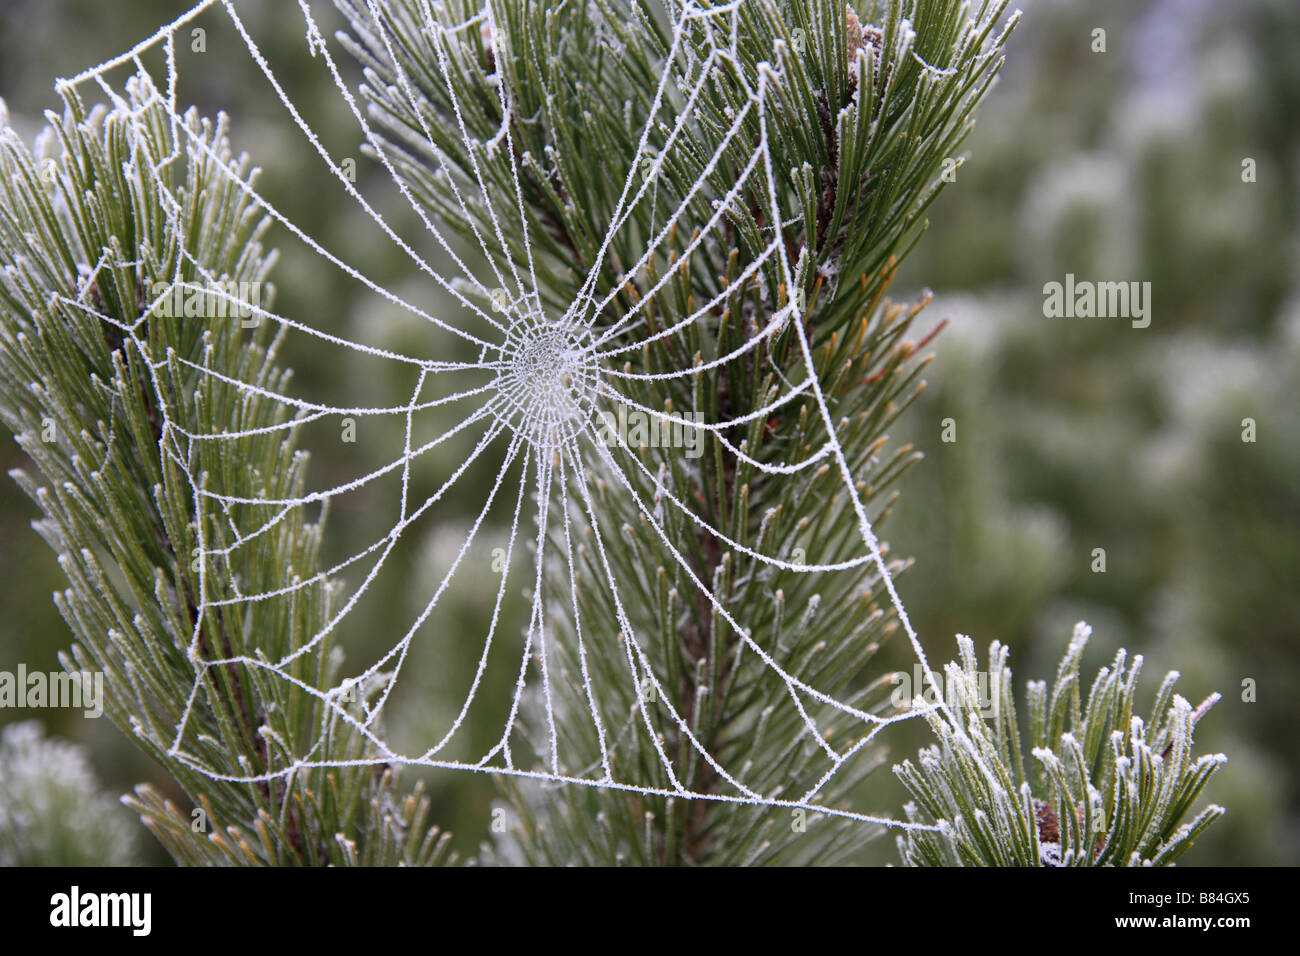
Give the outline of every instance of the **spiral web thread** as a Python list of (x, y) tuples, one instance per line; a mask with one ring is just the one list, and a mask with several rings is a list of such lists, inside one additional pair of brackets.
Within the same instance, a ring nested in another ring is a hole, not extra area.
[[(944, 700), (888, 717), (867, 713), (816, 689), (775, 659), (715, 596), (666, 532), (665, 506), (723, 546), (772, 567), (809, 575), (874, 565), (928, 682), (939, 687), (902, 603), (853, 479), (817, 377), (800, 303), (792, 298), (737, 350), (699, 365), (656, 374), (627, 371), (623, 358), (703, 317), (734, 288), (773, 268), (786, 289), (799, 288), (798, 272), (776, 230), (762, 252), (719, 293), (676, 325), (650, 334), (638, 304), (605, 328), (594, 323), (617, 294), (599, 295), (594, 267), (562, 315), (544, 307), (516, 160), (510, 196), (488, 188), (475, 158), (483, 145), (469, 136), (449, 81), (459, 134), (475, 174), (459, 182), (447, 176), (455, 202), (472, 224), (471, 204), (488, 210), (491, 235), (473, 234), (493, 287), (468, 265), (395, 170), (395, 160), (343, 78), (307, 0), (298, 0), (312, 57), (323, 63), (372, 151), (454, 270), (445, 275), (418, 254), (360, 193), (289, 97), (230, 0), (205, 0), (128, 52), (63, 82), (75, 88), (94, 82), (120, 111), (163, 105), (172, 125), (174, 153), (160, 158), (134, 152), (159, 170), (191, 151), (204, 154), (267, 215), (321, 259), (410, 316), (474, 346), (476, 362), (430, 360), (350, 340), (222, 292), (215, 294), (280, 329), (416, 371), (417, 383), (407, 403), (385, 408), (314, 403), (180, 359), (197, 372), (293, 412), (290, 421), (249, 431), (197, 432), (162, 407), (160, 451), (188, 476), (195, 514), (221, 513), (234, 542), (218, 550), (200, 535), (198, 611), (189, 653), (199, 672), (167, 754), (213, 779), (248, 782), (286, 776), (300, 767), (343, 766), (320, 756), (325, 736), (285, 771), (237, 776), (215, 771), (185, 751), (186, 736), (206, 668), (235, 664), (264, 670), (322, 701), (327, 719), (346, 722), (374, 746), (376, 762), (506, 774), (548, 781), (678, 797), (795, 808), (904, 828), (934, 828), (818, 803), (819, 794), (835, 774), (886, 726), (937, 709), (953, 720)], [(793, 796), (753, 789), (704, 748), (653, 669), (646, 640), (635, 634), (609, 554), (616, 544), (602, 536), (592, 479), (598, 472), (615, 494), (625, 494), (712, 612), (775, 674), (800, 718), (802, 742), (825, 751), (826, 772), (807, 792)], [(189, 127), (177, 107), (177, 35), (210, 7), (226, 15), (291, 120), (327, 169), (394, 246), (462, 308), (459, 322), (436, 317), (379, 284), (296, 226)], [(751, 549), (710, 524), (633, 454), (617, 458), (596, 433), (594, 411), (601, 398), (617, 401), (663, 424), (715, 434), (733, 460), (745, 462), (774, 481), (826, 463), (838, 471), (865, 550), (850, 561), (829, 565), (798, 564)], [(373, 665), (336, 687), (316, 688), (291, 673), (291, 665), (329, 636), (369, 590), (403, 535), (442, 500), (490, 446), (506, 446), (496, 479), (455, 558), (401, 638)], [(504, 568), (472, 685), (445, 733), (421, 753), (399, 754), (383, 737), (379, 719), (405, 664), (418, 629), (433, 616), (497, 501), (513, 508)], [(341, 417), (393, 416), (406, 424), (401, 453), (380, 467), (349, 481), (293, 498), (252, 497), (210, 486), (210, 477), (190, 474), (187, 450), (194, 442), (219, 442)], [(214, 593), (208, 568), (304, 508), (320, 505), (392, 474), (401, 476), (398, 521), (368, 546), (318, 575), (258, 593)], [(664, 108), (669, 82), (676, 82), (686, 101), (659, 156), (629, 171), (595, 261), (599, 264), (638, 206), (656, 201), (655, 180), (718, 63), (735, 62), (738, 12), (745, 0), (707, 5), (669, 0), (673, 44), (638, 145), (643, 152)], [(733, 420), (704, 423), (638, 404), (616, 387), (621, 379), (682, 379), (735, 360), (792, 324), (807, 378), (786, 385), (769, 404)], [(585, 521), (618, 622), (628, 685), (652, 690), (667, 721), (732, 792), (694, 793), (681, 784), (641, 691), (631, 713), (604, 714), (588, 663), (590, 637), (579, 614), (574, 569), (577, 520)], [(317, 634), (278, 661), (249, 655), (203, 659), (198, 646), (203, 609), (281, 599), (370, 561), (365, 577)], [(528, 496), (536, 503), (531, 607), (507, 722), (497, 743), (475, 760), (447, 756), (484, 680), (517, 550), (521, 552)], [(683, 261), (720, 230), (726, 208), (749, 183), (767, 181), (768, 222), (784, 222), (768, 142), (768, 90), (779, 69), (762, 63), (747, 100), (680, 206), (653, 217), (660, 230), (611, 288), (618, 290), (650, 264), (748, 117), (757, 116), (762, 136), (733, 188), (680, 253)], [(600, 760), (578, 770), (568, 768), (557, 729), (554, 652), (542, 571), (552, 535), (563, 545), (554, 557), (566, 565), (581, 692), (599, 743)], [(812, 398), (824, 426), (826, 442), (795, 465), (757, 461), (726, 439), (725, 429), (770, 416), (798, 398)], [(610, 758), (634, 722), (644, 726), (670, 783), (665, 788), (615, 778)], [(424, 502), (410, 500), (411, 471), (417, 459), (462, 435), (479, 436), (472, 452)], [(427, 35), (445, 40), (464, 30), (495, 37), (490, 5), (462, 22), (449, 22), (445, 6), (422, 0)], [(831, 748), (809, 709), (830, 708), (861, 722), (864, 733), (843, 751)], [(535, 711), (545, 736), (534, 766), (512, 753), (511, 734)], [(417, 412), (466, 408), (455, 423), (427, 442), (413, 444)], [(107, 81), (112, 70), (132, 67), (148, 98), (134, 108)], [(706, 56), (686, 49), (688, 27), (702, 20), (718, 27)], [(506, 253), (506, 222), (516, 214), (523, 225), (524, 270)], [(495, 83), (505, 121), (490, 148), (505, 146), (514, 156), (507, 83)], [(357, 710), (344, 705), (348, 689), (382, 677), (384, 690)], [(161, 91), (150, 81), (141, 56), (161, 48), (168, 76)], [(253, 527), (237, 527), (230, 510), (240, 505), (269, 509), (270, 518)], [(151, 355), (139, 325), (123, 329), (158, 375), (169, 357)], [(489, 381), (424, 398), (430, 386), (475, 373)], [(212, 295), (215, 278), (190, 259), (209, 286), (174, 281), (172, 286)], [(368, 0), (375, 38), (391, 51), (375, 0)], [(669, 75), (679, 55), (697, 61), (684, 82)], [(164, 193), (165, 213), (173, 225), (181, 214), (176, 198)], [(437, 69), (448, 78), (447, 45), (436, 42)], [(633, 485), (643, 477), (655, 487), (649, 500)], [(507, 476), (518, 466), (519, 488), (508, 488)], [(399, 88), (413, 98), (408, 78), (399, 72)], [(441, 156), (426, 125), (427, 146)], [(650, 291), (670, 281), (671, 269)]]

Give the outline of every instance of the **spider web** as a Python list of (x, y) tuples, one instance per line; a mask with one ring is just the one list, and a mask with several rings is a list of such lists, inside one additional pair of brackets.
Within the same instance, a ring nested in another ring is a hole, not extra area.
[[(473, 230), (471, 244), (449, 236), (399, 171), (406, 158), (382, 136), (347, 82), (307, 0), (298, 0), (311, 56), (324, 67), (364, 138), (441, 258), (436, 267), (362, 193), (301, 112), (230, 0), (205, 0), (126, 53), (63, 82), (73, 87), (94, 83), (124, 112), (162, 103), (172, 124), (174, 154), (147, 158), (159, 170), (188, 152), (205, 158), (325, 267), (336, 269), (421, 327), (448, 353), (469, 348), (470, 359), (429, 358), (352, 339), (228, 293), (215, 293), (279, 331), (351, 353), (416, 380), (407, 400), (394, 405), (333, 404), (289, 394), (283, 383), (239, 381), (198, 362), (153, 354), (135, 327), (128, 334), (157, 373), (170, 360), (287, 411), (286, 422), (254, 429), (205, 428), (163, 407), (160, 452), (187, 476), (200, 535), (198, 611), (189, 653), (199, 672), (167, 754), (213, 779), (254, 783), (313, 767), (390, 763), (499, 774), (666, 796), (796, 808), (905, 828), (933, 829), (820, 803), (826, 784), (888, 725), (926, 713), (926, 707), (883, 717), (826, 693), (744, 626), (743, 609), (721, 602), (682, 549), (683, 529), (775, 570), (817, 576), (874, 567), (928, 681), (938, 686), (900, 598), (850, 468), (814, 365), (809, 334), (797, 299), (776, 307), (739, 349), (664, 372), (634, 371), (628, 357), (704, 318), (723, 298), (759, 278), (773, 276), (786, 289), (800, 288), (801, 274), (776, 228), (742, 272), (679, 323), (654, 331), (646, 303), (669, 283), (672, 271), (646, 279), (746, 121), (756, 117), (762, 134), (730, 193), (713, 199), (714, 213), (679, 251), (682, 262), (722, 238), (728, 208), (748, 185), (769, 198), (768, 223), (786, 223), (769, 146), (768, 115), (781, 65), (761, 64), (755, 83), (734, 67), (747, 99), (681, 201), (658, 208), (665, 157), (690, 146), (684, 133), (715, 70), (737, 64), (737, 17), (743, 3), (667, 2), (672, 45), (639, 136), (638, 157), (623, 183), (590, 269), (569, 303), (554, 304), (539, 279), (538, 226), (526, 211), (508, 82), (494, 83), (504, 121), (492, 143), (471, 137), (451, 77), (458, 38), (476, 30), (502, 54), (491, 5), (457, 21), (447, 5), (423, 0), (421, 26), (437, 59), (428, 69), (449, 97), (469, 172), (445, 177), (448, 195)], [(226, 17), (315, 161), (328, 170), (371, 224), (448, 298), (454, 318), (440, 316), (381, 284), (298, 226), (186, 123), (178, 107), (177, 37), (207, 11)], [(781, 706), (797, 716), (790, 745), (817, 748), (825, 773), (805, 792), (789, 794), (744, 762), (711, 754), (696, 734), (687, 705), (660, 674), (657, 636), (634, 624), (637, 583), (620, 571), (601, 501), (620, 495), (742, 653), (756, 657), (784, 690)], [(731, 465), (746, 464), (774, 483), (826, 465), (836, 469), (863, 547), (851, 560), (825, 565), (800, 563), (748, 545), (700, 516), (667, 467), (650, 468), (623, 435), (601, 436), (597, 412), (614, 402), (667, 426), (714, 437)], [(503, 515), (508, 529), (490, 620), (470, 683), (443, 732), (423, 749), (404, 754), (387, 739), (380, 720), (426, 623), (436, 622), (492, 520)], [(205, 670), (231, 664), (291, 683), (323, 704), (319, 740), (283, 770), (234, 776), (206, 764), (191, 750)], [(323, 421), (387, 417), (402, 423), (402, 446), (375, 469), (298, 496), (271, 498), (240, 485), (239, 476), (190, 473), (194, 443), (224, 443)], [(397, 547), (454, 496), (477, 495), (482, 504), (448, 566), (435, 580), (412, 582), (429, 597), (399, 638), (372, 664), (336, 686), (314, 686), (296, 665), (332, 637), (379, 581)], [(303, 511), (367, 492), (385, 480), (396, 482), (396, 519), (368, 545), (307, 580), (285, 573), (282, 585), (250, 593), (216, 586), (212, 568)], [(739, 417), (712, 422), (638, 402), (636, 387), (725, 368), (787, 328), (794, 330), (805, 378), (780, 382), (768, 403)], [(322, 628), (284, 656), (204, 656), (199, 647), (203, 611), (281, 601), (347, 572), (363, 576)], [(726, 437), (728, 430), (776, 415), (797, 400), (813, 402), (826, 438), (795, 464), (758, 460)], [(500, 735), (483, 753), (463, 754), (471, 712), (489, 675), (505, 666), (516, 678)], [(600, 293), (599, 271), (648, 207), (653, 230), (640, 238), (645, 252)], [(718, 786), (705, 793), (686, 788), (665, 742), (671, 736), (711, 768)], [(370, 742), (373, 759), (329, 760), (326, 727), (343, 721)], [(617, 761), (632, 734), (641, 734), (659, 761), (655, 781), (634, 779)], [(416, 494), (417, 472), (432, 456), (465, 443), (469, 450), (429, 494)], [(578, 592), (599, 586), (619, 627), (612, 637), (584, 621)], [(585, 708), (597, 754), (570, 750), (561, 726), (574, 707)], [(439, 162), (446, 159), (400, 65), (397, 84), (423, 127), (411, 133)], [(509, 594), (523, 586), (529, 602), (521, 646), (502, 635)], [(376, 0), (356, 0), (370, 15), (370, 42), (394, 52)], [(603, 325), (619, 291), (637, 278), (648, 284), (637, 303)], [(826, 738), (826, 714), (857, 723), (856, 738), (833, 747)], [(505, 149), (511, 174), (503, 189), (478, 158)], [(127, 86), (145, 99), (133, 107), (108, 81), (113, 71), (135, 67)], [(189, 258), (208, 285), (174, 280), (171, 288), (210, 294), (219, 280)], [(166, 82), (155, 87), (143, 59), (162, 51)], [(484, 462), (496, 475), (486, 492), (465, 485)], [(228, 544), (210, 541), (204, 531), (213, 515), (229, 530)], [(164, 212), (174, 227), (182, 213), (176, 197), (163, 193)], [(431, 412), (443, 415), (428, 438), (417, 437)], [(665, 108), (674, 86), (686, 104), (671, 115)], [(631, 704), (610, 707), (611, 680)], [(656, 154), (648, 148), (656, 128), (666, 137)], [(687, 38), (708, 37), (707, 51)]]

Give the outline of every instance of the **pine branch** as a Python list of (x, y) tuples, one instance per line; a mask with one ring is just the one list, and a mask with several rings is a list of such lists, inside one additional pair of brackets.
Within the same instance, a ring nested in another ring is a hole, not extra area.
[[(874, 525), (888, 516), (894, 482), (918, 456), (908, 447), (887, 451), (886, 430), (919, 392), (924, 358), (907, 335), (925, 300), (910, 308), (883, 299), (898, 263), (918, 237), (944, 161), (953, 156), (1000, 63), (1005, 3), (987, 3), (966, 22), (939, 1), (875, 4), (866, 26), (837, 2), (739, 5), (736, 56), (703, 70), (705, 51), (732, 42), (718, 17), (689, 22), (676, 45), (657, 4), (609, 0), (576, 6), (498, 2), (482, 30), (422, 30), (428, 12), (449, 29), (474, 14), (470, 3), (390, 3), (376, 25), (361, 0), (342, 3), (354, 31), (348, 46), (367, 70), (366, 93), (399, 177), (471, 243), (498, 234), (518, 270), (531, 266), (521, 235), (539, 236), (532, 250), (547, 310), (565, 311), (588, 272), (596, 274), (593, 298), (611, 298), (609, 313), (592, 317), (599, 331), (640, 309), (649, 345), (627, 354), (626, 372), (653, 374), (697, 366), (693, 378), (625, 379), (627, 401), (643, 408), (699, 412), (710, 422), (743, 421), (804, 375), (797, 338), (789, 327), (735, 361), (705, 369), (710, 359), (743, 349), (792, 295), (800, 295), (823, 391), (841, 423), (836, 432)], [(835, 467), (825, 465), (778, 482), (735, 459), (728, 446), (765, 463), (798, 463), (828, 439), (812, 399), (800, 399), (769, 415), (708, 435), (698, 464), (655, 446), (614, 447), (609, 464), (584, 466), (596, 500), (553, 500), (575, 516), (576, 538), (553, 532), (547, 543), (548, 624), (558, 629), (558, 734), (588, 756), (563, 768), (580, 775), (603, 760), (592, 708), (611, 716), (612, 778), (708, 796), (735, 793), (699, 751), (745, 767), (746, 785), (799, 798), (826, 772), (825, 753), (809, 741), (797, 744), (801, 719), (777, 680), (715, 609), (743, 606), (750, 638), (826, 691), (870, 711), (884, 708), (883, 683), (862, 677), (864, 667), (896, 624), (870, 564), (835, 574), (788, 573), (725, 546), (706, 528), (724, 529), (747, 547), (814, 565), (850, 561), (862, 547), (850, 522), (833, 520), (851, 509)], [(833, 861), (853, 852), (874, 829), (830, 818), (805, 838), (806, 813), (573, 787), (543, 790), (502, 782), (518, 813), (519, 844), (508, 851), (532, 862), (744, 863)], [(802, 213), (779, 227), (789, 260), (799, 263), (802, 288), (787, 289), (774, 269), (737, 281), (764, 253), (773, 198), (757, 176), (728, 205), (721, 235), (700, 232), (739, 181), (761, 136), (770, 145), (782, 206)], [(681, 215), (640, 273), (614, 286), (659, 229), (646, 202), (596, 259), (628, 177), (654, 185), (656, 206)], [(868, 747), (817, 798), (841, 803), (880, 758)], [(839, 750), (863, 730), (827, 707), (809, 715)], [(699, 747), (675, 729), (653, 688), (669, 691)], [(482, 194), (512, 196), (514, 163), (524, 169), (523, 206), (482, 202)], [(763, 83), (770, 90), (761, 117), (745, 91)], [(662, 500), (670, 488), (693, 504), (688, 516)], [(653, 501), (663, 538), (634, 502)], [(704, 303), (717, 301), (703, 321), (683, 321)], [(623, 594), (620, 613), (609, 599), (614, 581)], [(582, 697), (587, 672), (600, 699)]]
[[(937, 831), (911, 831), (897, 841), (905, 865), (1078, 866), (1168, 865), (1178, 859), (1225, 810), (1212, 804), (1187, 821), (1204, 787), (1227, 760), (1223, 754), (1192, 757), (1193, 728), (1220, 696), (1214, 694), (1195, 709), (1173, 690), (1179, 674), (1167, 674), (1146, 720), (1136, 713), (1136, 685), (1143, 658), (1137, 656), (1130, 665), (1122, 648), (1110, 666), (1101, 668), (1083, 703), (1078, 669), (1091, 628), (1077, 625), (1049, 695), (1046, 682), (1031, 682), (1027, 689), (1032, 764), (1022, 752), (1007, 648), (994, 641), (990, 648), (988, 672), (980, 671), (971, 639), (959, 636), (960, 662), (948, 664), (943, 678), (958, 727), (932, 709), (926, 716), (939, 742), (919, 753), (919, 769), (910, 759), (893, 770), (916, 800), (905, 808), (912, 821), (937, 826)], [(930, 687), (914, 706), (933, 706), (936, 690)]]
[[(321, 526), (291, 515), (244, 548), (232, 549), (233, 528), (255, 526), (269, 515), (269, 505), (214, 505), (201, 493), (206, 480), (248, 467), (262, 496), (273, 498), (300, 492), (307, 460), (297, 449), (282, 407), (235, 387), (232, 382), (284, 383), (269, 322), (249, 330), (216, 289), (266, 283), (275, 257), (260, 244), (268, 223), (235, 183), (256, 177), (246, 158), (232, 156), (221, 124), (185, 114), (186, 139), (208, 148), (187, 150), (174, 133), (158, 92), (143, 74), (130, 82), (125, 100), (90, 111), (70, 88), (33, 156), (0, 114), (0, 262), (0, 415), (41, 475), (13, 474), (45, 515), (36, 527), (54, 550), (70, 584), (55, 600), (78, 641), (61, 658), (65, 669), (104, 672), (107, 714), (175, 777), (196, 803), (192, 813), (173, 806), (148, 787), (127, 800), (180, 862), (237, 864), (432, 863), (445, 857), (445, 841), (426, 822), (427, 798), (397, 796), (395, 775), (340, 712), (256, 666), (301, 646), (328, 621), (338, 587), (317, 574)], [(310, 685), (332, 687), (341, 659), (324, 640), (297, 658), (292, 676)], [(240, 606), (200, 601), (200, 595), (278, 588), (284, 567), (302, 584), (293, 601)], [(204, 322), (168, 313), (175, 291), (200, 292)], [(249, 433), (223, 450), (193, 437), (196, 422), (209, 434), (244, 428)], [(298, 766), (309, 756), (360, 763), (329, 772)], [(199, 772), (195, 760), (218, 769), (218, 778)]]

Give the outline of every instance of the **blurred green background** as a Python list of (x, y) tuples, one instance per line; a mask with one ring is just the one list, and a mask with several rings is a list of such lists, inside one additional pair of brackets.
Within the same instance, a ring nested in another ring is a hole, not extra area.
[[(929, 325), (947, 318), (922, 402), (905, 416), (895, 439), (911, 441), (928, 456), (902, 480), (902, 500), (883, 531), (895, 553), (915, 556), (899, 590), (933, 658), (953, 657), (955, 633), (1010, 643), (1016, 680), (1049, 677), (1076, 619), (1095, 627), (1084, 670), (1093, 672), (1121, 646), (1145, 656), (1148, 683), (1177, 668), (1181, 692), (1196, 702), (1215, 689), (1225, 698), (1198, 727), (1198, 746), (1231, 758), (1208, 795), (1230, 811), (1185, 858), (1185, 865), (1292, 864), (1300, 860), (1300, 771), (1295, 740), (1300, 674), (1300, 6), (1293, 0), (1028, 0), (1000, 81), (965, 148), (970, 158), (932, 209), (930, 230), (905, 264), (893, 290), (900, 298), (933, 288)], [(232, 139), (265, 170), (262, 188), (297, 224), (383, 285), (436, 305), (408, 261), (385, 244), (354, 241), (364, 221), (352, 204), (322, 201), (293, 130), (228, 24), (213, 18), (202, 68), (184, 66), (187, 102), (233, 116)], [(42, 110), (59, 108), (52, 81), (123, 51), (190, 6), (180, 0), (3, 0), (0, 4), (0, 93), (26, 139), (39, 131)], [(52, 670), (69, 637), (48, 596), (62, 584), (53, 556), (29, 526), (35, 509), (6, 478), (0, 491), (0, 669)], [(275, 232), (282, 252), (275, 309), (359, 341), (397, 348), (429, 333)], [(419, 586), (451, 563), (479, 502), (454, 497), (434, 528), (350, 620), (351, 651), (364, 661), (391, 644), (428, 597)], [(360, 157), (354, 123), (318, 62), (307, 57), (297, 5), (258, 3), (238, 7), (322, 138)], [(37, 716), (50, 733), (83, 744), (104, 789), (115, 795), (146, 779), (176, 791), (111, 724), (71, 712), (2, 710), (0, 725)], [(429, 653), (413, 662), (387, 721), (397, 738), (412, 741), (459, 703), (451, 692), (473, 668), (478, 646), (467, 638), (464, 653)], [(1150, 281), (1154, 304), (1151, 326), (1140, 330), (1121, 319), (1052, 319), (1043, 316), (1043, 285), (1069, 274), (1089, 280)], [(479, 774), (428, 774), (437, 818), (469, 854), (487, 837), (493, 784)], [(340, 350), (292, 354), (286, 359), (303, 394), (345, 377), (357, 401), (377, 406), (407, 401), (410, 384), (375, 375)], [(392, 522), (380, 503), (363, 496), (331, 514), (330, 557), (352, 554)], [(354, 446), (325, 441), (312, 449), (320, 486), (358, 472), (344, 455), (382, 462), (395, 437), (377, 425)], [(495, 593), (495, 577), (461, 576), (443, 620), (478, 637)], [(395, 199), (379, 164), (359, 157), (360, 185), (405, 237), (420, 234), (419, 221)], [(871, 808), (897, 814), (902, 790), (881, 772)], [(890, 758), (900, 759), (924, 741), (917, 726), (892, 738)], [(137, 826), (136, 860), (167, 862), (151, 838)], [(15, 444), (0, 443), (3, 470), (25, 464)], [(905, 647), (888, 648), (888, 666), (911, 669)], [(872, 845), (876, 862), (896, 860), (891, 840)], [(449, 449), (429, 474), (456, 462), (464, 449)], [(1256, 441), (1241, 439), (1246, 418), (1255, 421)], [(955, 424), (956, 441), (940, 439), (945, 419)], [(1105, 549), (1106, 572), (1093, 571), (1097, 548)], [(508, 695), (509, 675), (484, 693)], [(1105, 52), (1094, 52), (1098, 29), (1105, 30)]]

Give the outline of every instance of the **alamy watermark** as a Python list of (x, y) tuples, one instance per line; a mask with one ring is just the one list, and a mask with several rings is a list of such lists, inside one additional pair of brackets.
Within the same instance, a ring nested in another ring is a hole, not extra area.
[(150, 892), (81, 892), (79, 885), (72, 885), (68, 893), (57, 893), (51, 896), (50, 926), (58, 928), (129, 928), (134, 936), (148, 936), (151, 931), (151, 911), (152, 897)]
[(28, 672), (25, 664), (20, 663), (16, 672), (0, 671), (0, 708), (62, 708), (83, 709), (86, 718), (97, 718), (103, 715), (104, 694), (103, 690), (104, 676), (102, 672)]
[[(910, 708), (914, 699), (918, 697), (927, 705), (937, 705), (940, 701), (940, 692), (942, 688), (943, 700), (951, 710), (957, 711), (964, 697), (964, 690), (958, 682), (949, 680), (944, 672), (935, 672), (935, 678), (939, 683), (939, 688), (926, 679), (919, 663), (913, 666), (913, 673), (899, 672), (890, 676), (890, 683), (896, 687), (891, 693), (890, 701), (896, 708), (905, 709)], [(978, 671), (975, 676), (976, 699), (980, 716), (991, 717), (995, 714), (995, 702), (991, 694), (989, 675), (987, 671)]]
[(244, 328), (256, 327), (261, 318), (263, 287), (260, 281), (214, 280), (203, 286), (193, 284), (157, 282), (151, 286), (152, 314), (158, 317), (187, 318), (240, 318)]
[(1151, 282), (1126, 281), (1108, 282), (1076, 281), (1074, 274), (1068, 273), (1064, 283), (1052, 281), (1043, 286), (1044, 301), (1043, 314), (1049, 318), (1129, 318), (1133, 328), (1145, 328), (1150, 325), (1152, 301)]
[(703, 414), (694, 412), (656, 414), (620, 405), (617, 412), (606, 410), (597, 410), (597, 438), (607, 446), (637, 448), (642, 446), (662, 448), (682, 448), (687, 459), (699, 458), (703, 453), (706, 430), (697, 426), (704, 421)]

